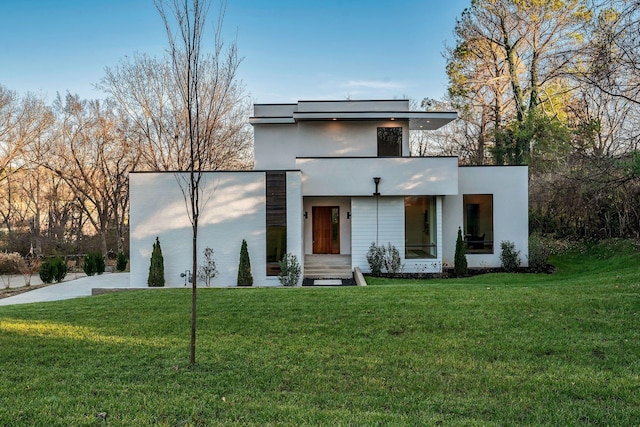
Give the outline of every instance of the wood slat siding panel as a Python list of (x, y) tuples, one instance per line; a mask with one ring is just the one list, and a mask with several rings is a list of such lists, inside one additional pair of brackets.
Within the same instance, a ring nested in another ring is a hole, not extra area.
[[(376, 197), (353, 197), (352, 202), (352, 266), (361, 268), (363, 272), (370, 272), (366, 257), (370, 244), (376, 241)], [(404, 251), (404, 197), (380, 197), (378, 208), (378, 245), (384, 245), (390, 243), (396, 247), (403, 257)]]
[[(273, 241), (269, 240), (270, 227), (285, 227), (286, 231), (287, 221), (287, 197), (286, 172), (280, 171), (275, 171), (271, 172), (266, 172), (265, 199), (266, 197), (266, 221), (267, 239), (266, 250), (267, 254), (282, 250), (286, 254), (286, 235), (285, 238), (285, 249)], [(274, 276), (278, 275), (280, 271), (280, 265), (276, 262), (267, 262), (266, 270), (268, 276)]]
[(267, 212), (266, 221), (266, 226), (286, 226), (286, 207), (287, 203), (286, 190), (286, 172), (266, 172), (266, 208)]

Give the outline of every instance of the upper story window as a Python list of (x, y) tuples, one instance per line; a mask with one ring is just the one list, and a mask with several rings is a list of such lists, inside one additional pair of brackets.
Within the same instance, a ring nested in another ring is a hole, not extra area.
[(377, 152), (378, 157), (400, 157), (402, 150), (402, 127), (377, 127)]

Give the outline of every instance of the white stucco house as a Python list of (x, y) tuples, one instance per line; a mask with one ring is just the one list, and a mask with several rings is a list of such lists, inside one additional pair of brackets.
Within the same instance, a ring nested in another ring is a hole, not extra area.
[[(436, 273), (453, 264), (458, 227), (465, 233), (468, 267), (499, 267), (500, 241), (513, 241), (525, 266), (528, 253), (528, 171), (526, 166), (494, 166), (460, 167), (456, 157), (410, 157), (409, 136), (410, 132), (435, 130), (456, 119), (456, 112), (410, 111), (408, 100), (378, 101), (301, 101), (291, 104), (256, 104), (251, 119), (255, 136), (255, 168), (251, 171), (208, 172), (204, 174), (205, 200), (199, 227), (199, 248), (213, 247), (219, 274), (211, 283), (217, 286), (235, 286), (242, 239), (247, 240), (255, 286), (278, 285), (278, 262), (286, 252), (297, 255), (307, 279), (348, 278), (355, 266), (368, 273), (366, 254), (372, 242), (395, 245), (401, 255), (405, 273)], [(139, 173), (130, 175), (131, 282), (146, 283), (153, 241), (159, 237), (163, 252), (166, 286), (183, 286), (186, 280), (180, 275), (191, 268), (191, 230), (182, 193), (175, 172)]]

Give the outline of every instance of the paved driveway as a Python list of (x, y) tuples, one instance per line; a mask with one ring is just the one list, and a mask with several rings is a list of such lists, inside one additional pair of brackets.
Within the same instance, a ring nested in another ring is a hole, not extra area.
[(106, 273), (98, 276), (84, 276), (57, 284), (51, 285), (6, 298), (0, 299), (0, 306), (38, 302), (53, 301), (81, 297), (90, 296), (93, 288), (112, 288), (147, 287), (146, 284), (138, 286), (130, 286), (129, 281), (130, 273)]

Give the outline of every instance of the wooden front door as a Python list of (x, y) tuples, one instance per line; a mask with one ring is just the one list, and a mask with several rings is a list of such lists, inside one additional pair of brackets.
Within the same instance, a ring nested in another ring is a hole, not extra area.
[(335, 206), (315, 206), (312, 208), (313, 234), (313, 254), (339, 254), (340, 250), (339, 229), (340, 229), (339, 216), (339, 207)]

